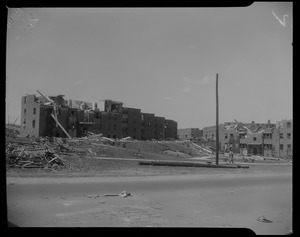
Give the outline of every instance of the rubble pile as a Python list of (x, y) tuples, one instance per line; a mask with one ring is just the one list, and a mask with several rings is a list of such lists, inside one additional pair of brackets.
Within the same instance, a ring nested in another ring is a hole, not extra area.
[(18, 128), (14, 126), (12, 126), (6, 125), (6, 131), (5, 129), (6, 135), (6, 137), (13, 138), (17, 137), (20, 133)]
[(16, 146), (16, 143), (12, 143), (8, 142), (6, 149), (6, 163), (8, 167), (19, 168), (37, 168), (52, 169), (59, 170), (67, 166), (68, 162), (60, 157), (59, 155), (53, 152), (50, 152), (47, 148), (43, 147), (31, 146)]
[(86, 137), (74, 138), (44, 137), (35, 138), (35, 139), (23, 137), (6, 138), (6, 164), (8, 168), (41, 168), (53, 170), (58, 170), (70, 168), (70, 163), (61, 157), (65, 156), (85, 156), (89, 155), (94, 156), (103, 156), (99, 150), (106, 146), (118, 146), (126, 147), (126, 142), (131, 141), (128, 139), (114, 139), (103, 137), (99, 134), (88, 133)]

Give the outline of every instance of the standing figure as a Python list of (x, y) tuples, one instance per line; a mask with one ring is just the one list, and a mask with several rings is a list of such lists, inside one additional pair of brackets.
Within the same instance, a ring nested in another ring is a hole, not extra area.
[(230, 150), (229, 155), (229, 163), (233, 163), (232, 164), (234, 163), (233, 158), (233, 154), (232, 150)]

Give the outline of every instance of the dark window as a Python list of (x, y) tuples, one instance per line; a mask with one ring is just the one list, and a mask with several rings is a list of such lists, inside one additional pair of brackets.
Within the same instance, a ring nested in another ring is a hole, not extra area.
[(24, 118), (23, 124), (25, 125), (26, 124), (26, 120)]
[(291, 139), (291, 133), (287, 133), (287, 139)]
[(35, 120), (33, 120), (32, 123), (32, 127), (35, 128)]
[(27, 97), (24, 97), (24, 103), (28, 102), (27, 101)]
[(291, 122), (287, 122), (287, 128), (290, 128), (291, 126)]
[(116, 135), (113, 135), (113, 138), (116, 139)]
[(280, 144), (280, 150), (283, 150), (283, 144)]
[(36, 114), (36, 108), (33, 108), (33, 114)]
[(291, 144), (288, 144), (287, 147), (288, 150), (291, 150)]
[(283, 139), (284, 137), (283, 138), (283, 133), (280, 133), (280, 138)]
[(255, 137), (253, 137), (253, 141), (256, 141), (258, 139)]
[(115, 131), (117, 126), (115, 125), (113, 125), (113, 130)]
[(24, 115), (26, 115), (26, 109), (24, 109)]

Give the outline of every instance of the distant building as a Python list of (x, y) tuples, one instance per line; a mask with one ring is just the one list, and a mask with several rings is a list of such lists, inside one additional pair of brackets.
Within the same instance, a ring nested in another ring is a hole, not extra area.
[(178, 138), (184, 140), (191, 140), (189, 139), (199, 140), (203, 135), (203, 131), (198, 128), (186, 128), (182, 129), (178, 129)]
[(289, 120), (285, 120), (279, 121), (276, 123), (276, 127), (273, 134), (273, 153), (275, 157), (288, 158), (288, 159), (292, 158), (293, 152), (292, 153), (293, 145), (293, 122), (290, 118)]
[(92, 132), (98, 134), (102, 133), (103, 136), (113, 138), (121, 138), (130, 136), (134, 139), (144, 139), (142, 140), (154, 139), (177, 138), (177, 122), (160, 117), (147, 113), (142, 113), (140, 109), (123, 107), (123, 103), (117, 101), (105, 100), (104, 111), (100, 111), (96, 103), (91, 103), (75, 100), (64, 100), (63, 95), (53, 96), (48, 96), (49, 99), (54, 101), (57, 106), (55, 112), (53, 106), (46, 98), (33, 95), (22, 96), (21, 107), (21, 126), (20, 131), (21, 135), (33, 137), (47, 136), (66, 137), (65, 133), (52, 117), (56, 113), (58, 121), (67, 133), (72, 137), (78, 137), (85, 136), (87, 132)]
[[(219, 124), (219, 146), (221, 151), (226, 151), (230, 146), (233, 151), (243, 154), (264, 155), (264, 154), (269, 155), (271, 151), (266, 151), (273, 148), (269, 146), (270, 141), (269, 140), (270, 134), (276, 125), (269, 122), (265, 123), (256, 123), (253, 121), (250, 123), (230, 122), (226, 122), (223, 124)], [(203, 128), (203, 139), (210, 141), (216, 141), (216, 127), (214, 126)]]

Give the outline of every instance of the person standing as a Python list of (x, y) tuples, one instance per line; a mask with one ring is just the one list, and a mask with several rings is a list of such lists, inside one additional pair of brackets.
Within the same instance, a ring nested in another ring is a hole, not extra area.
[(233, 153), (231, 149), (230, 148), (229, 157), (229, 163), (232, 164), (234, 163), (233, 158)]

